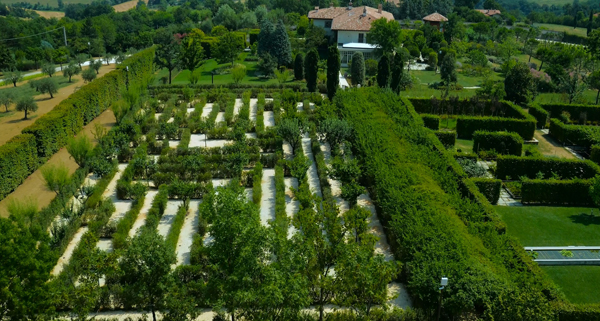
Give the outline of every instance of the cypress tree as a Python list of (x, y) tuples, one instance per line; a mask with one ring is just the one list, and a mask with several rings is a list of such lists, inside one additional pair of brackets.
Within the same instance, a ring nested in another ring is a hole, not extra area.
[(404, 65), (404, 61), (402, 55), (398, 53), (394, 56), (392, 67), (390, 88), (395, 92), (398, 93), (400, 88), (399, 89), (400, 82), (402, 78), (404, 70), (403, 69)]
[(292, 61), (292, 54), (290, 41), (285, 26), (281, 20), (275, 28), (270, 40), (271, 44), (270, 48), (268, 49), (272, 56), (276, 58), (277, 61), (280, 66), (287, 66), (291, 65)]
[(338, 48), (335, 45), (330, 47), (327, 60), (327, 90), (329, 99), (332, 100), (336, 93), (339, 86), (340, 61), (340, 56)]
[(390, 66), (389, 59), (386, 53), (380, 59), (379, 63), (378, 64), (378, 70), (377, 79), (378, 85), (382, 88), (388, 87), (390, 76)]
[(304, 78), (304, 58), (302, 53), (298, 53), (296, 56), (294, 66), (294, 71), (295, 79), (298, 80), (303, 80)]
[(364, 57), (362, 52), (355, 52), (352, 57), (351, 71), (350, 71), (352, 79), (353, 85), (359, 85), (363, 86), (365, 81), (365, 66)]
[(260, 57), (265, 53), (271, 54), (271, 50), (273, 43), (272, 41), (273, 37), (273, 33), (275, 32), (275, 28), (273, 24), (268, 19), (264, 19), (261, 24), (261, 28), (258, 37), (258, 46), (257, 53)]
[(306, 56), (305, 63), (305, 78), (307, 82), (307, 87), (309, 92), (315, 92), (317, 87), (317, 81), (318, 67), (319, 57), (318, 53), (316, 49), (312, 49)]

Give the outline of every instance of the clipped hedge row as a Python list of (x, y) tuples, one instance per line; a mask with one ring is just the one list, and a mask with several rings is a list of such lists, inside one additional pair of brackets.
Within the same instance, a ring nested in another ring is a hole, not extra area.
[(600, 121), (600, 106), (596, 105), (574, 104), (540, 104), (541, 108), (550, 113), (550, 117), (555, 118), (559, 117), (563, 112), (568, 112), (571, 116), (570, 118), (577, 121), (581, 119), (584, 115), (587, 121)]
[(575, 178), (586, 179), (592, 178), (600, 173), (600, 167), (591, 161), (587, 160), (586, 161), (551, 158), (537, 158), (509, 156), (498, 156), (497, 161), (496, 176), (500, 179), (505, 179), (509, 176), (514, 179), (524, 176), (534, 180), (539, 172), (543, 173), (545, 178), (550, 178), (554, 174), (558, 175), (562, 179), (571, 179)]
[(521, 200), (524, 203), (548, 205), (569, 205), (592, 206), (593, 202), (589, 194), (590, 181), (578, 179), (572, 180), (540, 180), (539, 179), (522, 181)]
[(522, 156), (523, 141), (522, 137), (515, 133), (501, 132), (476, 131), (473, 135), (474, 147), (475, 152), (494, 150), (500, 154), (506, 154), (518, 156)]
[(421, 118), (423, 119), (424, 126), (427, 128), (434, 130), (439, 130), (440, 121), (440, 117), (436, 115), (428, 114), (421, 114)]
[(456, 132), (452, 131), (436, 131), (435, 134), (442, 144), (448, 149), (452, 148), (455, 146), (456, 140)]
[(590, 159), (597, 164), (600, 164), (600, 145), (596, 144), (594, 145), (592, 145), (591, 148)]
[(514, 132), (520, 135), (523, 139), (528, 140), (533, 139), (536, 127), (536, 120), (529, 115), (531, 118), (523, 119), (504, 118), (496, 117), (487, 117), (465, 116), (458, 117), (457, 120), (456, 130), (460, 139), (471, 139), (474, 132), (482, 130), (493, 131), (501, 131)]
[(496, 205), (499, 199), (501, 189), (502, 181), (498, 179), (480, 178), (472, 178), (471, 181), (476, 185), (479, 190), (486, 198), (491, 204)]
[(588, 147), (588, 148), (596, 144), (600, 144), (600, 127), (593, 126), (573, 125), (568, 125), (553, 117), (550, 121), (549, 133), (561, 143), (571, 145), (578, 145)]
[(139, 198), (135, 199), (135, 200), (130, 209), (123, 218), (121, 218), (117, 224), (116, 231), (112, 234), (113, 240), (113, 247), (116, 249), (124, 249), (127, 245), (127, 239), (129, 235), (129, 232), (133, 226), (140, 212), (144, 202), (145, 198), (145, 194), (142, 194)]
[(528, 110), (529, 114), (533, 116), (536, 120), (537, 122), (537, 127), (540, 128), (545, 127), (548, 121), (549, 117), (549, 112), (547, 111), (543, 108), (537, 105), (531, 105)]
[(5, 198), (9, 194), (25, 180), (39, 165), (41, 161), (38, 156), (35, 137), (29, 134), (24, 134), (14, 137), (5, 144), (0, 147), (0, 200)]
[(579, 304), (562, 303), (553, 305), (553, 309), (556, 315), (557, 321), (600, 321), (600, 304)]

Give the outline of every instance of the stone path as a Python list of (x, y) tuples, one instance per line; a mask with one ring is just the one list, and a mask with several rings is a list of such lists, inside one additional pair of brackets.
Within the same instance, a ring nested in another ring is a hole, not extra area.
[(180, 233), (179, 239), (177, 245), (177, 265), (190, 265), (190, 254), (193, 241), (193, 236), (198, 232), (199, 214), (199, 206), (202, 200), (191, 200), (189, 206), (190, 208), (186, 217)]
[(264, 114), (264, 127), (266, 128), (275, 126), (275, 122), (274, 115), (272, 111), (264, 111), (263, 116)]
[(258, 100), (254, 98), (251, 98), (250, 101), (250, 115), (249, 117), (251, 121), (256, 121), (257, 117), (257, 104)]
[(262, 192), (260, 206), (260, 215), (261, 223), (265, 226), (269, 226), (268, 222), (275, 219), (275, 170), (266, 168), (267, 169), (263, 169), (263, 174), (261, 182)]
[[(298, 182), (297, 178), (293, 177), (284, 177), (285, 189), (285, 194), (286, 208), (285, 206), (286, 215), (292, 220), (294, 216), (299, 210), (300, 204), (298, 200), (295, 200), (291, 188), (298, 189)], [(288, 238), (292, 236), (296, 232), (296, 228), (291, 223), (288, 230)]]
[(498, 200), (498, 206), (523, 206), (523, 205), (519, 200), (512, 198), (510, 194), (502, 187), (500, 191), (500, 197)]
[(157, 190), (149, 190), (145, 196), (144, 202), (141, 209), (139, 214), (130, 231), (128, 235), (132, 238), (137, 235), (140, 228), (145, 225), (145, 224), (149, 210), (151, 209), (152, 203), (158, 192)]
[(57, 263), (53, 269), (51, 273), (54, 277), (60, 274), (64, 268), (65, 265), (69, 263), (74, 251), (77, 247), (83, 235), (88, 231), (88, 226), (82, 227), (78, 229), (78, 230), (71, 241), (67, 246), (63, 255), (59, 258)]
[[(342, 195), (341, 188), (342, 184), (340, 181), (332, 179), (328, 177), (327, 179), (331, 187), (331, 191), (332, 195), (336, 201), (340, 211), (340, 214), (342, 214), (349, 210), (349, 203), (343, 199), (342, 200), (341, 193)], [(329, 143), (320, 143), (320, 148), (323, 153), (325, 162), (329, 167), (331, 163), (331, 149)]]
[(208, 117), (213, 108), (213, 103), (208, 103), (203, 107), (202, 111), (201, 118), (205, 118)]
[(166, 208), (164, 213), (157, 227), (158, 233), (164, 238), (166, 238), (170, 230), (172, 224), (176, 216), (179, 206), (184, 203), (180, 200), (168, 200)]
[(306, 137), (302, 139), (302, 147), (304, 154), (308, 157), (311, 164), (307, 172), (308, 174), (308, 181), (311, 192), (322, 198), (322, 194), (316, 165), (314, 157), (312, 152), (311, 145), (311, 139)]
[(225, 122), (226, 121), (225, 117), (225, 113), (223, 112), (219, 112), (217, 115), (216, 120), (215, 118), (215, 123), (218, 124), (222, 122)]
[(234, 115), (239, 115), (239, 112), (242, 106), (243, 106), (243, 103), (242, 99), (237, 98), (236, 100), (235, 98), (234, 111)]

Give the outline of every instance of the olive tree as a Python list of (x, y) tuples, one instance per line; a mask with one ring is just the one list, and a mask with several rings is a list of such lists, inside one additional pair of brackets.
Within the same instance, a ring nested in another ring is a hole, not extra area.
[(36, 102), (33, 97), (29, 96), (24, 96), (20, 98), (19, 99), (16, 104), (16, 110), (19, 111), (23, 111), (24, 113), (24, 120), (27, 120), (28, 113), (34, 112), (38, 110), (38, 106)]

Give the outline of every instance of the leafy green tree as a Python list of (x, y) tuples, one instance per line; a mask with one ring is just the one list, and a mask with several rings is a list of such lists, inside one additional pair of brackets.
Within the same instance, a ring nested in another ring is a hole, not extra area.
[[(594, 72), (588, 77), (588, 83), (590, 87), (591, 88), (597, 90), (596, 104), (598, 104), (600, 96), (600, 70), (598, 70)], [(0, 104), (2, 104), (2, 99), (0, 95)]]
[(311, 23), (306, 34), (306, 41), (305, 45), (308, 50), (317, 49), (327, 43), (326, 32), (322, 27), (315, 26)]
[(54, 192), (58, 195), (70, 182), (70, 176), (68, 167), (63, 164), (55, 165), (49, 164), (41, 168), (41, 173), (44, 179), (46, 187), (50, 190)]
[(357, 86), (359, 85), (363, 86), (365, 82), (365, 64), (364, 57), (362, 52), (355, 52), (352, 57), (352, 62), (350, 72), (353, 84)]
[(468, 53), (468, 60), (471, 65), (477, 66), (486, 67), (488, 63), (488, 60), (486, 56), (482, 51), (478, 50), (473, 50)]
[(382, 88), (384, 88), (388, 87), (390, 78), (390, 64), (388, 55), (384, 54), (380, 59), (378, 65), (377, 81), (378, 85)]
[[(116, 64), (118, 65), (122, 65), (125, 60), (126, 60), (126, 56), (123, 52), (119, 51), (116, 56), (115, 59)], [(155, 57), (156, 59), (156, 56)]]
[(275, 72), (275, 76), (279, 84), (283, 84), (288, 81), (288, 80), (290, 77), (290, 72), (284, 67), (283, 66), (280, 70), (276, 70)]
[(275, 27), (270, 20), (266, 19), (261, 22), (261, 26), (260, 31), (258, 37), (258, 46), (257, 51), (258, 55), (262, 57), (265, 52), (271, 54), (271, 48), (273, 44), (272, 34), (275, 32)]
[(23, 79), (22, 73), (19, 71), (15, 69), (11, 71), (7, 70), (5, 70), (3, 71), (4, 79), (12, 83), (13, 83), (14, 88), (18, 86), (16, 84)]
[(332, 100), (336, 93), (339, 87), (340, 62), (340, 56), (339, 51), (336, 45), (330, 47), (327, 60), (327, 90), (329, 99)]
[(237, 30), (238, 18), (235, 11), (227, 4), (223, 4), (218, 10), (213, 19), (215, 24), (223, 25), (225, 27), (229, 30)]
[(166, 68), (169, 72), (169, 84), (171, 84), (172, 78), (172, 72), (177, 66), (179, 62), (179, 55), (181, 51), (179, 47), (172, 34), (166, 30), (161, 30), (157, 32), (154, 41), (156, 45), (155, 57), (155, 61), (156, 65), (160, 68)]
[(14, 103), (15, 97), (14, 98), (14, 93), (11, 91), (6, 90), (2, 90), (1, 92), (0, 90), (0, 105), (4, 106), (5, 108), (5, 112), (8, 112), (11, 104)]
[(212, 223), (209, 227), (209, 232), (212, 238), (211, 242), (206, 246), (206, 250), (208, 261), (208, 291), (215, 299), (215, 305), (222, 307), (231, 315), (231, 320), (235, 321), (239, 309), (251, 305), (258, 299), (257, 294), (262, 285), (265, 266), (271, 257), (268, 248), (268, 229), (261, 224), (258, 208), (246, 199), (243, 188), (231, 185), (226, 188), (218, 188), (216, 193), (211, 193), (206, 196), (200, 208), (201, 217)]
[(85, 83), (88, 83), (96, 79), (97, 74), (93, 68), (89, 68), (82, 72), (82, 78), (83, 78)]
[(310, 51), (306, 54), (305, 65), (305, 75), (307, 86), (309, 92), (315, 92), (317, 88), (318, 66), (319, 60), (319, 56), (317, 51), (314, 49)]
[(281, 20), (276, 26), (274, 31), (271, 36), (272, 37), (271, 44), (270, 53), (275, 57), (277, 61), (279, 66), (290, 66), (292, 62), (292, 53), (291, 46), (288, 34), (284, 24)]
[(78, 65), (81, 70), (83, 65), (88, 59), (88, 55), (86, 54), (77, 54), (74, 59), (75, 61)]
[(367, 42), (371, 44), (377, 45), (377, 51), (382, 54), (393, 52), (394, 49), (399, 46), (403, 39), (402, 38), (403, 33), (400, 24), (394, 20), (389, 21), (385, 18), (381, 18), (372, 22), (370, 31), (367, 35)]
[(600, 57), (600, 29), (596, 29), (591, 32), (588, 35), (586, 39), (586, 48), (590, 54), (594, 57)]
[(466, 30), (463, 19), (456, 13), (451, 13), (448, 17), (448, 21), (444, 25), (444, 37), (448, 44), (452, 43), (453, 39), (460, 39), (464, 37)]
[(545, 61), (551, 61), (553, 58), (555, 53), (551, 50), (550, 49), (545, 47), (542, 47), (537, 49), (536, 54), (536, 58), (538, 58), (541, 62), (540, 66), (538, 70), (539, 71), (541, 71)]
[(156, 321), (156, 311), (162, 309), (164, 306), (169, 287), (172, 281), (170, 273), (172, 264), (176, 262), (175, 252), (165, 243), (165, 241), (154, 228), (141, 231), (143, 232), (132, 240), (130, 245), (125, 251), (119, 265), (122, 272), (121, 279), (121, 283), (123, 287), (123, 292), (129, 297), (133, 299), (134, 304), (140, 308), (152, 311), (153, 320)]
[(505, 61), (511, 60), (514, 56), (518, 55), (520, 52), (519, 48), (521, 47), (520, 42), (519, 44), (515, 38), (516, 37), (509, 36), (498, 46), (498, 50), (500, 55), (504, 60)]
[(430, 68), (434, 69), (434, 72), (437, 72), (438, 62), (438, 55), (435, 51), (431, 51), (428, 55), (428, 63), (430, 67)]
[(99, 74), (99, 70), (101, 69), (102, 65), (102, 60), (98, 59), (99, 60), (90, 60), (90, 61), (89, 65), (91, 69), (95, 70), (96, 74)]
[(107, 66), (108, 65), (109, 65), (112, 60), (114, 59), (114, 55), (110, 53), (105, 53), (103, 57), (103, 59)]
[(53, 94), (59, 93), (58, 92), (58, 85), (55, 79), (51, 78), (43, 78), (39, 80), (36, 80), (38, 81), (33, 80), (29, 82), (31, 88), (35, 89), (36, 91), (42, 93), (40, 94), (48, 93), (50, 96), (50, 98), (53, 98)]
[(218, 38), (218, 41), (214, 47), (214, 53), (219, 63), (225, 63), (230, 62), (233, 67), (235, 60), (242, 49), (240, 46), (239, 40), (234, 33), (228, 31), (223, 35)]
[(69, 139), (66, 148), (70, 155), (74, 160), (80, 167), (84, 167), (91, 156), (92, 156), (93, 146), (92, 142), (88, 136), (84, 135), (78, 135), (80, 136)]
[(202, 38), (204, 38), (204, 34), (201, 30), (197, 29), (193, 29), (181, 42), (181, 49), (180, 60), (182, 68), (188, 70), (192, 72), (198, 68), (201, 65), (204, 58), (204, 49), (201, 44)]
[(294, 75), (295, 79), (300, 81), (304, 79), (304, 56), (302, 53), (298, 53), (296, 56), (294, 63)]
[(264, 77), (270, 78), (274, 76), (277, 67), (277, 63), (275, 59), (267, 52), (260, 57), (259, 63), (258, 61), (257, 66), (257, 67)]
[(444, 57), (440, 67), (440, 72), (442, 81), (443, 81), (445, 86), (450, 87), (450, 85), (457, 82), (456, 61), (455, 55), (452, 53), (447, 53)]
[(300, 122), (298, 118), (291, 118), (287, 117), (282, 119), (278, 126), (276, 130), (278, 135), (290, 144), (293, 153), (295, 152), (296, 148), (300, 146), (302, 136), (304, 132), (304, 128)]
[(531, 58), (532, 56), (536, 51), (539, 44), (539, 41), (534, 38), (530, 38), (532, 39), (527, 39), (526, 41), (523, 49), (526, 54), (530, 56), (529, 57), (528, 62), (531, 62)]
[(59, 64), (60, 66), (61, 72), (64, 64), (68, 62), (68, 60), (69, 52), (67, 48), (63, 46), (53, 51), (52, 61)]
[(14, 57), (12, 55), (9, 49), (6, 45), (2, 44), (0, 44), (0, 70), (10, 69), (14, 67), (15, 63)]
[(14, 108), (18, 111), (23, 111), (24, 113), (24, 118), (25, 120), (29, 119), (27, 117), (28, 113), (29, 113), (37, 111), (38, 107), (38, 106), (36, 102), (33, 97), (29, 96), (23, 96), (18, 99), (16, 103), (16, 108)]
[(256, 15), (254, 12), (245, 12), (240, 15), (239, 22), (239, 27), (243, 29), (244, 28), (253, 28), (257, 27), (258, 23)]
[(70, 83), (71, 81), (72, 83), (72, 77), (79, 74), (81, 70), (80, 69), (74, 62), (71, 62), (69, 65), (64, 68), (63, 69), (63, 75), (64, 77), (68, 77)]
[(525, 63), (520, 62), (507, 73), (505, 80), (506, 99), (520, 105), (524, 105), (530, 101), (533, 95), (535, 88), (535, 84), (533, 78), (529, 69)]
[(232, 77), (233, 79), (235, 84), (239, 84), (244, 78), (246, 75), (246, 69), (245, 65), (239, 64), (238, 64), (233, 68), (231, 70)]
[(42, 66), (42, 72), (50, 77), (56, 72), (56, 68), (54, 64), (50, 63), (47, 63)]
[(350, 125), (346, 120), (342, 120), (335, 118), (328, 118), (320, 122), (318, 130), (318, 135), (320, 141), (329, 143), (332, 153), (336, 154), (335, 153), (340, 145), (351, 137), (352, 133), (352, 129)]

